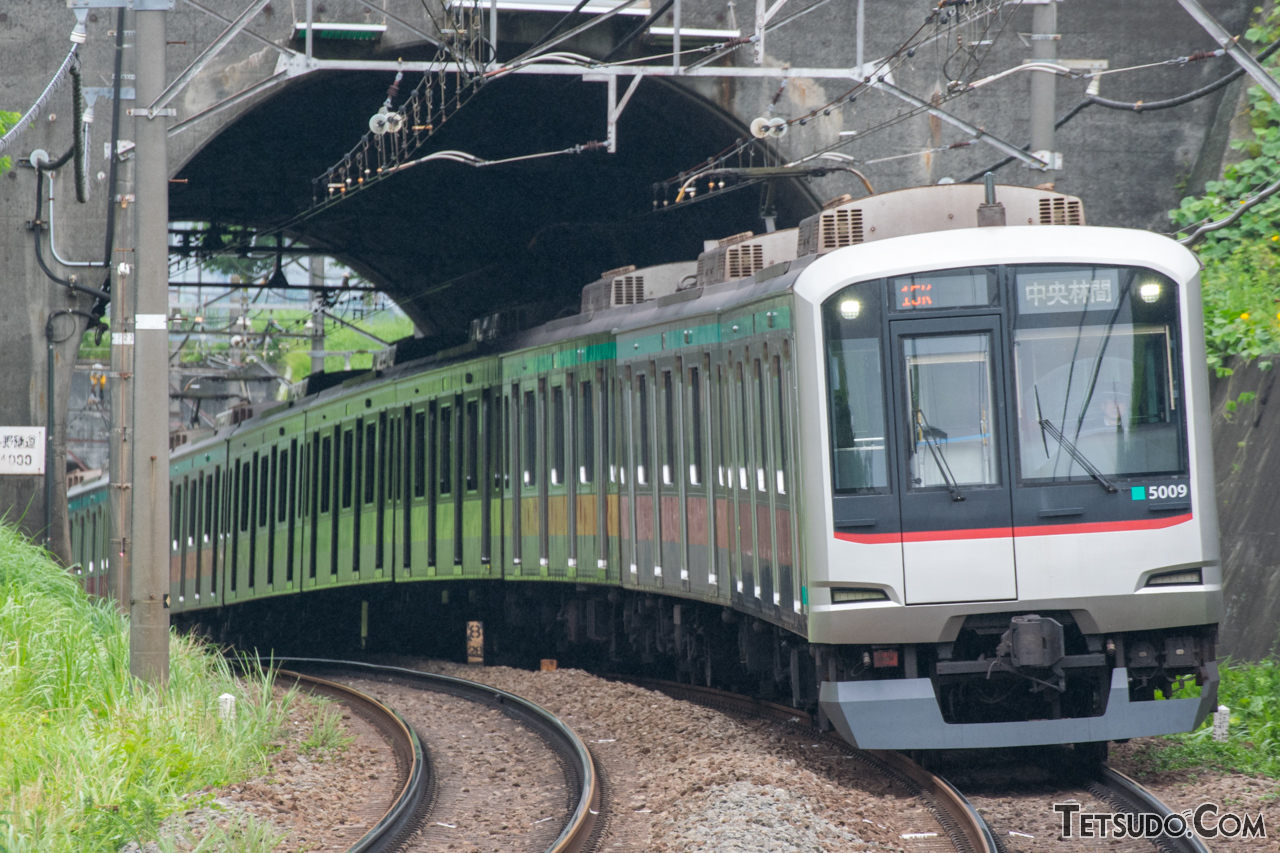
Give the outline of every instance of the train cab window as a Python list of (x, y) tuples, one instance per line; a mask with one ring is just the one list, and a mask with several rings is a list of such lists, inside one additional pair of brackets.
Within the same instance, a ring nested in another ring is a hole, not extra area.
[(465, 408), (465, 416), (466, 442), (465, 487), (466, 491), (475, 491), (479, 485), (479, 406), (478, 401), (473, 400), (466, 403)]
[(1015, 267), (1013, 278), (1017, 308), (1014, 337), (1020, 479), (1033, 483), (1090, 481), (1090, 467), (1105, 477), (1184, 473), (1187, 469), (1185, 425), (1182, 410), (1178, 287), (1168, 278), (1147, 270), (1124, 267)]
[(581, 428), (579, 444), (581, 451), (581, 463), (579, 467), (579, 481), (585, 485), (594, 482), (595, 462), (595, 407), (592, 382), (588, 380), (580, 383), (580, 414)]
[(825, 334), (829, 429), (831, 438), (831, 459), (834, 491), (838, 494), (872, 494), (888, 492), (888, 471), (886, 449), (886, 419), (881, 342), (883, 314), (881, 281), (853, 284), (831, 297), (822, 307)]
[(908, 446), (910, 489), (996, 484), (1000, 481), (993, 391), (992, 336), (988, 333), (965, 333), (951, 335), (905, 336), (901, 339), (904, 358), (909, 442)]
[(701, 474), (703, 458), (703, 410), (701, 376), (700, 368), (695, 366), (689, 369), (689, 391), (691, 403), (690, 427), (692, 454), (688, 467), (689, 483), (694, 486), (701, 485), (702, 478)]
[(889, 278), (889, 291), (894, 312), (917, 312), (942, 309), (984, 307), (998, 304), (998, 278), (995, 268), (973, 268), (969, 269), (954, 269)]
[(452, 489), (453, 417), (454, 410), (453, 406), (441, 406), (440, 411), (438, 489), (439, 495), (447, 495), (451, 493)]
[(651, 427), (650, 429), (648, 394), (646, 375), (641, 373), (636, 376), (639, 415), (638, 430), (638, 443), (639, 455), (636, 474), (636, 482), (640, 485), (647, 485), (650, 459)]
[(563, 485), (565, 481), (566, 444), (565, 435), (565, 398), (563, 386), (554, 386), (552, 390), (552, 411), (551, 415), (552, 425), (552, 464), (550, 475), (551, 485)]
[(668, 370), (662, 372), (663, 386), (663, 420), (664, 424), (663, 439), (663, 450), (662, 481), (664, 485), (674, 485), (676, 461), (675, 396), (673, 386), (673, 372)]
[(525, 486), (535, 486), (537, 481), (537, 404), (535, 392), (531, 391), (525, 391), (523, 403), (524, 437), (522, 459), (522, 481)]

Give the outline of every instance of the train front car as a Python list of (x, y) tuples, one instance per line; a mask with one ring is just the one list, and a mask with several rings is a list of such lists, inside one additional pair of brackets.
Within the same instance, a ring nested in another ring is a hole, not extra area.
[[(804, 546), (810, 561), (810, 641), (833, 647), (821, 692), (821, 710), (847, 739), (863, 748), (932, 749), (1099, 742), (1191, 730), (1216, 706), (1215, 636), (1222, 602), (1198, 268), (1195, 256), (1171, 240), (1146, 232), (1080, 226), (1008, 227), (946, 231), (893, 238), (834, 251), (808, 265), (796, 282), (801, 358), (816, 369), (799, 372), (802, 409), (822, 416), (802, 419), (806, 450), (804, 473), (809, 497)], [(1201, 687), (1199, 698), (1171, 698), (1193, 682)]]

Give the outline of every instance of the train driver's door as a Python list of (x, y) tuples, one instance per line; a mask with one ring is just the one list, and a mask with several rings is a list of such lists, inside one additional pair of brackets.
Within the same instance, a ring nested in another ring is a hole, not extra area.
[(1005, 385), (1000, 317), (992, 315), (897, 321), (890, 322), (900, 481), (906, 604), (1016, 599), (1017, 594), (1012, 533), (1012, 511), (1006, 428), (1002, 407)]

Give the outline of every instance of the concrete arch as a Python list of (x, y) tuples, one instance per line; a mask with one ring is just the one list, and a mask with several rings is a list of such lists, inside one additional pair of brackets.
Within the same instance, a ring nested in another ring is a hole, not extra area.
[[(619, 125), (618, 154), (589, 153), (480, 169), (448, 162), (432, 162), (407, 170), (290, 229), (290, 235), (330, 252), (387, 289), (423, 329), (450, 337), (465, 329), (468, 320), (507, 303), (535, 298), (556, 309), (576, 302), (578, 290), (605, 269), (629, 263), (640, 265), (695, 258), (705, 240), (760, 227), (757, 191), (749, 189), (672, 212), (652, 212), (652, 184), (691, 167), (748, 134), (745, 126), (728, 111), (679, 86), (648, 80), (638, 88)], [(171, 218), (266, 226), (285, 220), (311, 203), (311, 179), (337, 161), (364, 132), (385, 91), (390, 74), (364, 72), (302, 80), (230, 124), (187, 162), (171, 192)], [(572, 77), (513, 76), (491, 83), (436, 133), (426, 150), (459, 149), (490, 160), (556, 150), (605, 137), (605, 86)], [(779, 185), (779, 222), (790, 225), (816, 208), (812, 194), (800, 187)]]

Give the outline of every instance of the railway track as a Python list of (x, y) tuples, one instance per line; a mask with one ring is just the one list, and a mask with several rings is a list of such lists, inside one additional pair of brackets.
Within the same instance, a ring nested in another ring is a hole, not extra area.
[(348, 853), (387, 853), (394, 850), (414, 829), (420, 816), (430, 811), (434, 794), (433, 780), (429, 760), (416, 733), (395, 711), (371, 697), (346, 685), (291, 670), (277, 670), (276, 677), (279, 684), (288, 681), (311, 693), (322, 695), (342, 704), (374, 726), (391, 744), (401, 788), (389, 808), (368, 832), (349, 849)]
[[(1175, 837), (1116, 837), (1109, 824), (1105, 836), (1100, 822), (1093, 822), (1092, 835), (1083, 833), (1081, 815), (1158, 815), (1162, 820), (1174, 812), (1152, 792), (1128, 776), (1108, 766), (1080, 758), (1067, 748), (1050, 746), (978, 753), (942, 753), (938, 758), (939, 767), (965, 791), (971, 803), (982, 810), (993, 831), (992, 836), (1001, 853), (1022, 853), (1026, 851), (1093, 849), (1121, 851), (1158, 851), (1162, 853), (1210, 853), (1206, 843), (1193, 833)], [(1064, 814), (1056, 809), (1069, 807), (1079, 812), (1066, 814), (1070, 835), (1064, 833)]]
[(795, 726), (805, 731), (806, 737), (816, 736), (870, 769), (892, 779), (924, 803), (945, 831), (946, 839), (922, 837), (903, 839), (912, 842), (908, 849), (922, 852), (953, 849), (959, 853), (1004, 853), (983, 818), (958, 789), (945, 779), (927, 770), (900, 753), (889, 751), (866, 751), (856, 749), (834, 734), (816, 731), (816, 720), (807, 712), (782, 705), (706, 687), (652, 679), (611, 676), (611, 678), (662, 692), (675, 698), (691, 701), (733, 714), (760, 717)]
[[(280, 661), (307, 672), (305, 676), (327, 688), (363, 693), (337, 681), (351, 681), (365, 689), (414, 691), (420, 698), (405, 694), (406, 705), (428, 703), (434, 712), (419, 720), (405, 707), (396, 706), (411, 722), (416, 720), (422, 769), (430, 767), (435, 753), (438, 773), (422, 773), (425, 782), (410, 816), (379, 834), (387, 840), (365, 842), (383, 822), (352, 848), (349, 853), (442, 848), (456, 839), (458, 829), (486, 832), (506, 849), (517, 849), (516, 843), (547, 853), (580, 853), (591, 850), (605, 826), (603, 784), (588, 749), (575, 732), (551, 713), (526, 699), (493, 687), (453, 677), (388, 666), (325, 659), (285, 658)], [(488, 789), (489, 785), (499, 786), (524, 809), (541, 808), (554, 813), (531, 822), (504, 815), (495, 816), (487, 829), (480, 828), (483, 810), (492, 811), (502, 798)], [(477, 706), (515, 724), (522, 734), (504, 735), (500, 745), (495, 746), (492, 729), (476, 730)], [(509, 751), (537, 761), (537, 752), (547, 752), (539, 771), (510, 770), (505, 759), (493, 760)], [(365, 700), (386, 710), (386, 704), (365, 696)], [(527, 828), (529, 837), (519, 838), (515, 834)], [(434, 731), (438, 722), (445, 731)], [(404, 724), (412, 736), (414, 727)]]

